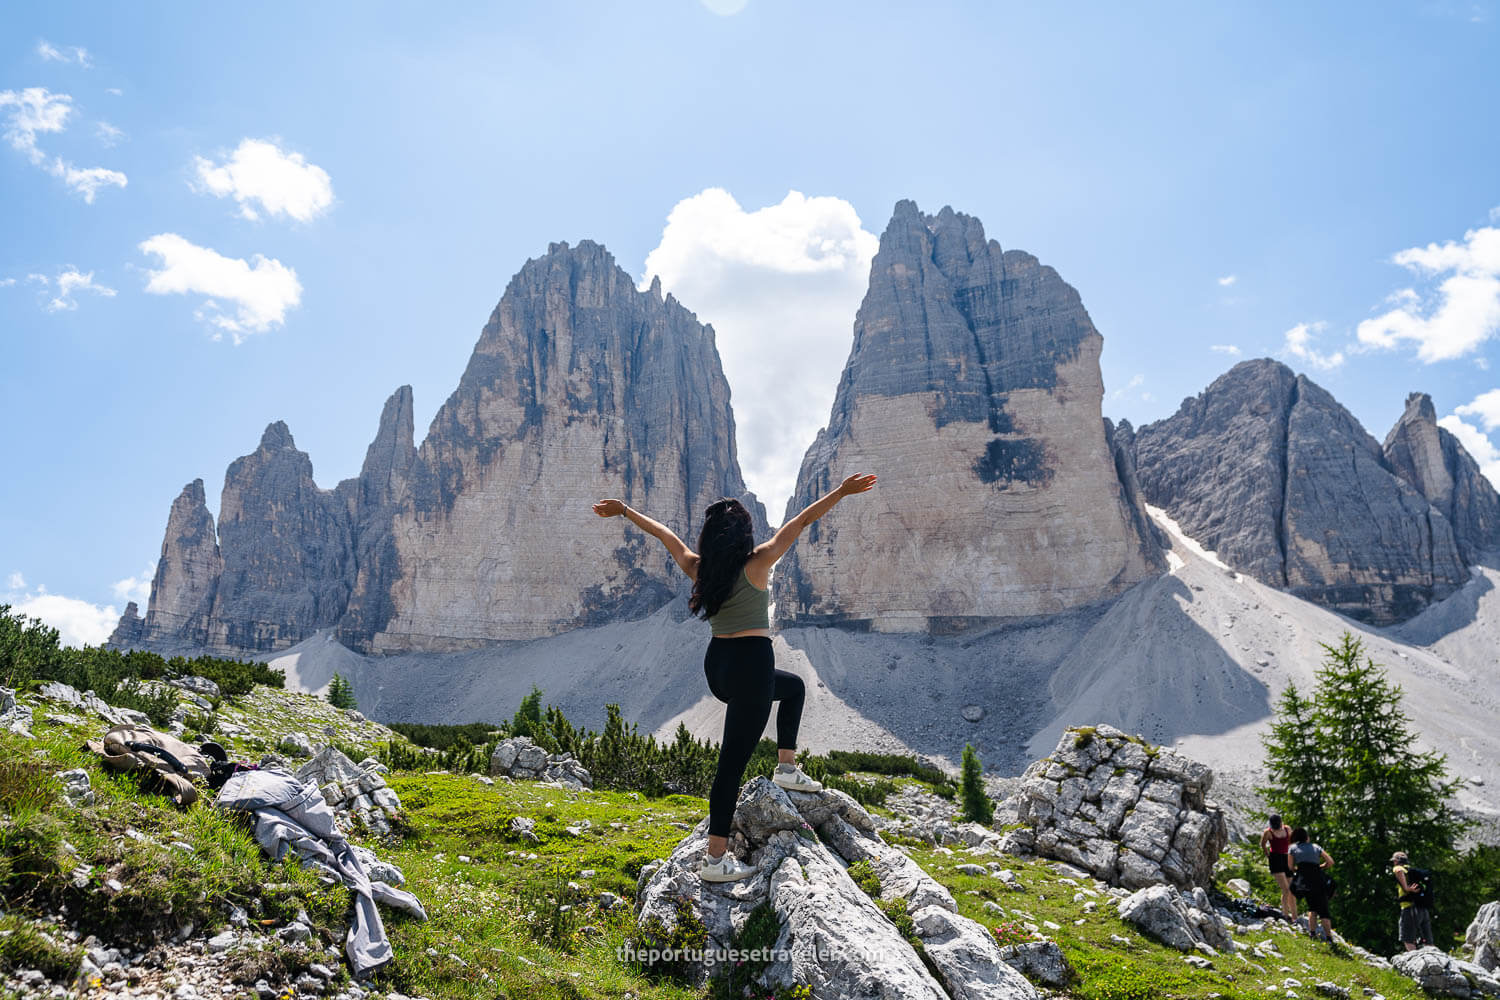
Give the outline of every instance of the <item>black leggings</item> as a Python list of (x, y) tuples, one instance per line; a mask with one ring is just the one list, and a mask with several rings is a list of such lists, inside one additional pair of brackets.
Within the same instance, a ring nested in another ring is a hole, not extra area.
[(760, 636), (733, 637), (712, 637), (705, 656), (704, 669), (712, 695), (727, 704), (724, 727), (716, 773), (709, 796), (709, 835), (728, 836), (743, 773), (768, 721), (772, 700), (781, 702), (777, 712), (777, 746), (781, 749), (795, 749), (805, 692), (803, 680), (791, 673), (776, 668), (771, 638)]

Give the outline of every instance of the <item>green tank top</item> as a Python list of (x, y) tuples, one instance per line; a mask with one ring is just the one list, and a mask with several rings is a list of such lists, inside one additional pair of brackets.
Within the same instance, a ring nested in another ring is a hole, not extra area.
[(714, 636), (754, 629), (770, 629), (769, 614), (770, 592), (753, 586), (743, 568), (741, 574), (719, 611), (708, 619)]

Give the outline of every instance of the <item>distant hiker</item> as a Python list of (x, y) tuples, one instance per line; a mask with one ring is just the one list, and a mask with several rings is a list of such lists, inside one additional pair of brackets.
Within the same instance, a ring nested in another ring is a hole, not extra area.
[(823, 786), (806, 775), (795, 764), (795, 749), (806, 685), (795, 674), (775, 668), (769, 613), (769, 580), (772, 568), (806, 527), (827, 513), (841, 498), (869, 491), (877, 481), (875, 475), (855, 475), (786, 522), (769, 541), (755, 545), (751, 513), (737, 500), (725, 497), (708, 506), (696, 553), (689, 549), (670, 529), (613, 498), (592, 505), (599, 517), (624, 516), (642, 530), (661, 541), (679, 567), (693, 582), (689, 610), (708, 619), (713, 633), (703, 663), (710, 692), (727, 706), (716, 772), (709, 796), (708, 846), (697, 873), (705, 881), (724, 883), (753, 875), (756, 868), (739, 863), (727, 850), (727, 839), (743, 773), (769, 719), (772, 701), (779, 701), (776, 726), (779, 762), (771, 780), (789, 790), (818, 791)]
[(1308, 910), (1308, 931), (1311, 936), (1318, 937), (1317, 917), (1321, 919), (1324, 940), (1333, 941), (1329, 903), (1331, 878), (1328, 874), (1334, 863), (1330, 855), (1320, 846), (1310, 841), (1308, 830), (1299, 827), (1292, 830), (1289, 857), (1295, 868), (1291, 887), (1296, 896), (1305, 900)]
[(1435, 943), (1431, 919), (1432, 894), (1430, 873), (1422, 869), (1410, 867), (1407, 853), (1397, 850), (1390, 859), (1391, 870), (1398, 884), (1400, 909), (1398, 925), (1398, 937), (1408, 952)]
[(1289, 851), (1291, 844), (1291, 829), (1285, 826), (1279, 814), (1271, 814), (1268, 819), (1269, 825), (1262, 833), (1260, 845), (1268, 860), (1270, 871), (1281, 890), (1281, 910), (1288, 920), (1295, 921), (1297, 916), (1296, 897), (1291, 888), (1291, 869), (1289, 859)]

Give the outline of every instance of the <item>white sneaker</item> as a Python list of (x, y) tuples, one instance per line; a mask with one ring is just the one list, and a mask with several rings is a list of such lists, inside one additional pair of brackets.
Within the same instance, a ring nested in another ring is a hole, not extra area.
[(783, 789), (806, 792), (815, 792), (823, 789), (822, 783), (812, 779), (795, 766), (789, 771), (782, 771), (779, 766), (773, 771), (772, 779), (775, 784)]
[(743, 865), (731, 854), (727, 850), (717, 859), (712, 859), (705, 855), (697, 870), (697, 875), (702, 881), (713, 882), (727, 882), (740, 880), (754, 875), (757, 870), (754, 866)]

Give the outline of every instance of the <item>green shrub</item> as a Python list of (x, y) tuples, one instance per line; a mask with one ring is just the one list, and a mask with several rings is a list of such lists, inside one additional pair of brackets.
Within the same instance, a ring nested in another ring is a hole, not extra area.
[(860, 860), (849, 866), (847, 872), (856, 885), (869, 896), (873, 899), (878, 899), (882, 890), (881, 881), (868, 860)]

